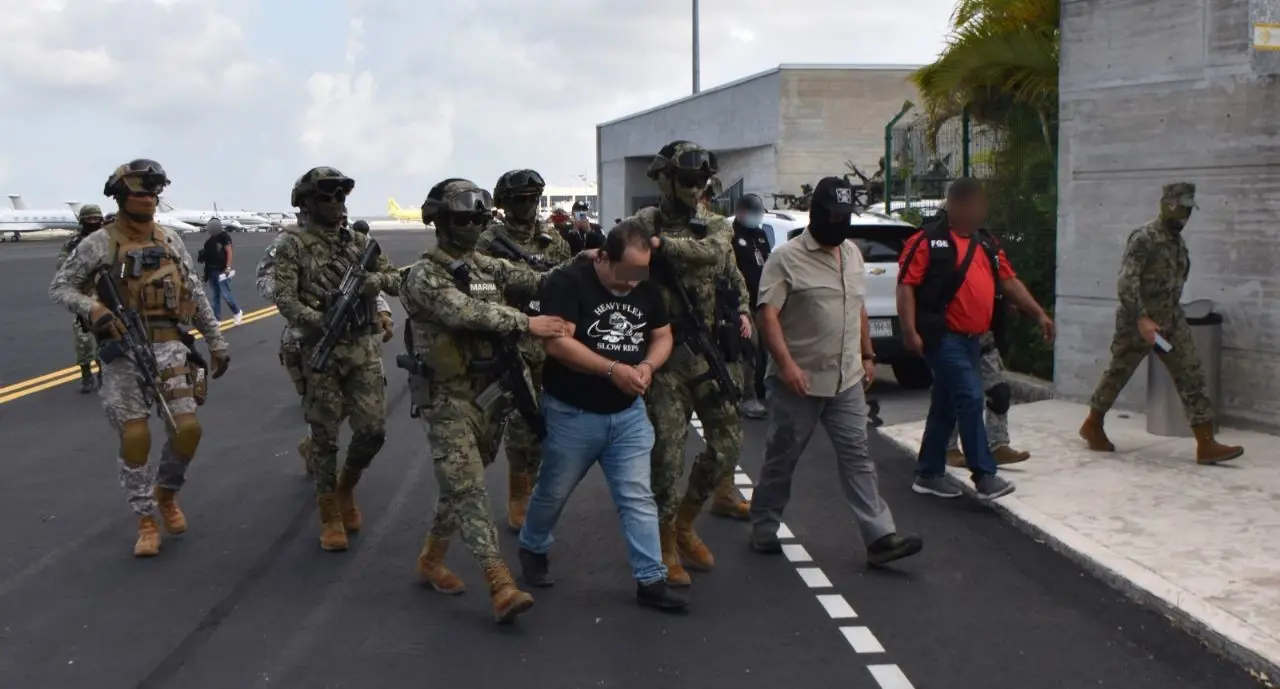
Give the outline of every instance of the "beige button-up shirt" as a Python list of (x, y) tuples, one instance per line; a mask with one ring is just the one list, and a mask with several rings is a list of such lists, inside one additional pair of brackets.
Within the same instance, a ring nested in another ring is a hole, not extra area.
[[(764, 264), (759, 291), (758, 306), (770, 305), (780, 309), (779, 319), (788, 350), (797, 364), (810, 378), (810, 397), (832, 397), (861, 382), (865, 374), (861, 346), (861, 315), (866, 295), (866, 281), (862, 254), (854, 243), (847, 240), (839, 247), (840, 259), (816, 242), (807, 232), (777, 247)], [(778, 375), (780, 371), (774, 358), (770, 357), (766, 375)]]

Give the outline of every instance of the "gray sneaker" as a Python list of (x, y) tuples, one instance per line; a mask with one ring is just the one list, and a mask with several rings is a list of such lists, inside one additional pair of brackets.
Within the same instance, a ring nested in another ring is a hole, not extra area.
[(1011, 482), (1004, 479), (997, 475), (991, 474), (982, 477), (974, 482), (979, 500), (992, 500), (1009, 494), (1015, 491), (1015, 485)]
[(767, 415), (767, 411), (763, 404), (757, 400), (751, 399), (743, 403), (741, 411), (744, 416), (753, 419), (762, 419)]
[(912, 490), (918, 494), (935, 496), (943, 498), (955, 498), (961, 496), (962, 492), (952, 484), (950, 480), (944, 475), (936, 476), (917, 476), (912, 486)]

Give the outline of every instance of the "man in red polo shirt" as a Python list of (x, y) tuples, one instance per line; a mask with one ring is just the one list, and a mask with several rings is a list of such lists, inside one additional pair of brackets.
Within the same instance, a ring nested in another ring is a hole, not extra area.
[(981, 228), (988, 210), (982, 183), (970, 177), (953, 181), (947, 192), (946, 206), (950, 226), (927, 229), (910, 238), (901, 258), (897, 299), (898, 312), (907, 349), (923, 356), (934, 374), (931, 403), (919, 453), (914, 492), (949, 498), (962, 494), (945, 478), (946, 452), (951, 430), (958, 425), (961, 444), (979, 498), (989, 500), (1012, 493), (1016, 486), (997, 475), (997, 466), (990, 450), (983, 417), (984, 397), (979, 370), (981, 336), (990, 329), (999, 290), (1021, 311), (1037, 319), (1048, 341), (1054, 337), (1054, 324), (1019, 279), (995, 239)]

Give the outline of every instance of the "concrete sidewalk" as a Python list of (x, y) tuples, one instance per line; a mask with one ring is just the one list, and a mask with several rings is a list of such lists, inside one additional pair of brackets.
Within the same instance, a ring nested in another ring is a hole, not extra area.
[[(1002, 468), (1002, 475), (1017, 484), (1016, 492), (992, 503), (1010, 520), (1143, 602), (1157, 606), (1210, 645), (1247, 665), (1263, 683), (1280, 683), (1280, 462), (1280, 437), (1223, 428), (1221, 442), (1245, 446), (1245, 456), (1218, 466), (1198, 466), (1194, 460), (1194, 440), (1149, 435), (1143, 415), (1113, 411), (1107, 418), (1107, 433), (1118, 450), (1114, 453), (1090, 453), (1077, 433), (1088, 407), (1055, 399), (1014, 406), (1009, 417), (1012, 446), (1033, 453), (1027, 462)], [(924, 425), (923, 421), (882, 427), (877, 430), (916, 457)], [(972, 493), (967, 469), (950, 469), (949, 473)], [(914, 494), (896, 499), (927, 499)]]

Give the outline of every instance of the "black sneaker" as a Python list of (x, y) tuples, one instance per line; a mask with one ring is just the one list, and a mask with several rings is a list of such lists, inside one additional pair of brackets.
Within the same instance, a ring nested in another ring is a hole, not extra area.
[(778, 554), (782, 552), (782, 546), (776, 534), (768, 534), (758, 533), (753, 531), (749, 541), (751, 548), (758, 553), (771, 554)]
[(637, 603), (663, 610), (682, 610), (688, 606), (689, 602), (687, 590), (677, 590), (669, 586), (665, 580), (661, 580), (648, 584), (637, 584)]
[(901, 536), (897, 534), (889, 534), (872, 543), (867, 549), (867, 559), (869, 564), (875, 566), (881, 565), (919, 553), (922, 549), (923, 543), (922, 539), (916, 536)]
[(554, 578), (549, 575), (549, 561), (546, 554), (538, 554), (524, 548), (519, 548), (518, 555), (522, 569), (523, 579), (529, 585), (537, 587), (551, 587), (555, 582)]

